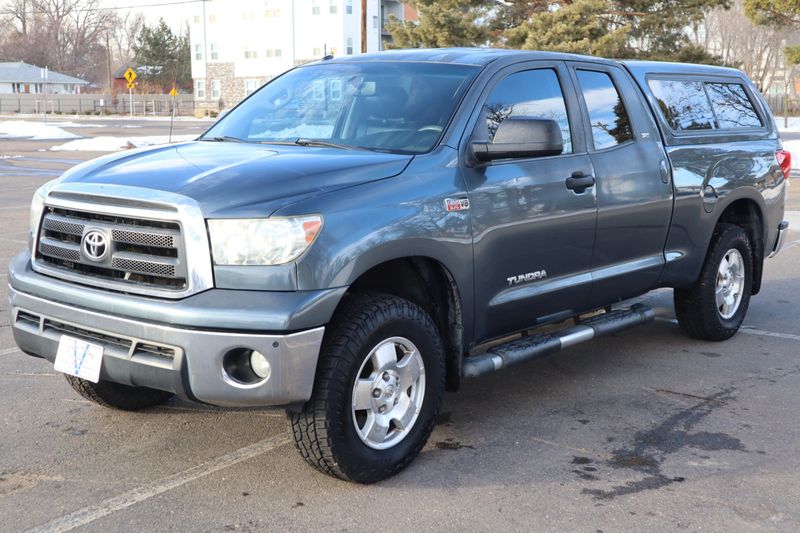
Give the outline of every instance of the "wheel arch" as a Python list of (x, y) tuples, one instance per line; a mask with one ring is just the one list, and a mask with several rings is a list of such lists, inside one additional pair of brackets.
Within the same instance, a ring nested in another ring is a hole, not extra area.
[(387, 260), (374, 265), (360, 273), (352, 282), (334, 314), (345, 305), (348, 299), (359, 294), (368, 293), (381, 293), (390, 294), (411, 301), (426, 310), (432, 317), (442, 337), (445, 346), (446, 384), (446, 391), (456, 391), (460, 385), (461, 367), (465, 347), (463, 305), (461, 292), (455, 278), (451, 272), (442, 262), (429, 256), (406, 256)]
[(767, 228), (764, 222), (765, 210), (760, 193), (752, 195), (742, 190), (741, 193), (729, 198), (716, 220), (715, 227), (721, 224), (731, 224), (739, 226), (747, 232), (753, 251), (753, 280), (751, 294), (755, 295), (760, 291), (763, 272), (764, 254)]

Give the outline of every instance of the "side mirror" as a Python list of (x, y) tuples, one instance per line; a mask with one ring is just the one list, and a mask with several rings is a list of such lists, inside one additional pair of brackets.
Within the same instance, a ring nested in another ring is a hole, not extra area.
[(558, 155), (563, 152), (563, 141), (561, 129), (555, 120), (527, 117), (511, 117), (504, 120), (499, 126), (495, 134), (493, 142), (471, 142), (472, 155), (479, 161), (485, 162), (499, 159), (539, 157)]

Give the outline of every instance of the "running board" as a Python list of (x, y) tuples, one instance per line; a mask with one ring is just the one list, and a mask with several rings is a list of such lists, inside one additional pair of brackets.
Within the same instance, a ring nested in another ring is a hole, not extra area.
[(653, 321), (655, 317), (655, 310), (642, 304), (635, 304), (629, 309), (622, 309), (604, 313), (586, 320), (580, 324), (558, 331), (527, 336), (491, 348), (484, 354), (465, 358), (463, 364), (463, 376), (469, 378), (481, 376), (519, 363), (555, 353), (565, 348), (603, 336), (612, 334), (635, 326)]

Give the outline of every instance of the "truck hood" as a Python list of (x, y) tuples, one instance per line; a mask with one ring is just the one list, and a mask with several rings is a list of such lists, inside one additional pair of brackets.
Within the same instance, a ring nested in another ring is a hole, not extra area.
[(403, 171), (414, 156), (355, 150), (344, 150), (332, 148), (253, 144), (249, 143), (195, 141), (187, 143), (124, 152), (102, 157), (75, 167), (62, 176), (60, 183), (87, 183), (120, 185), (147, 188), (184, 195), (198, 202), (205, 216), (235, 217), (266, 216), (291, 203), (330, 191), (397, 175)]

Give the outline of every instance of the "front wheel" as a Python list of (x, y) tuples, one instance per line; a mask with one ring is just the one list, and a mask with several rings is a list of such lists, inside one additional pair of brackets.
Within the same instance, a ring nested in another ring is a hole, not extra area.
[(96, 404), (106, 407), (130, 411), (134, 411), (156, 406), (165, 402), (172, 398), (173, 393), (144, 387), (134, 387), (116, 383), (103, 381), (95, 383), (73, 376), (65, 374), (65, 377), (72, 388), (84, 398)]
[(699, 278), (694, 285), (686, 289), (675, 289), (674, 294), (675, 310), (681, 328), (692, 337), (705, 340), (722, 341), (732, 337), (740, 327), (748, 310), (751, 294), (753, 275), (753, 256), (752, 247), (747, 233), (740, 227), (729, 224), (720, 224), (714, 234), (713, 239)]
[(288, 413), (296, 447), (307, 462), (320, 471), (342, 479), (364, 483), (372, 483), (392, 476), (407, 466), (419, 453), (432, 431), (442, 398), (445, 376), (443, 343), (431, 318), (422, 308), (404, 299), (386, 295), (369, 295), (355, 298), (332, 324), (321, 355), (313, 394), (300, 413)]

